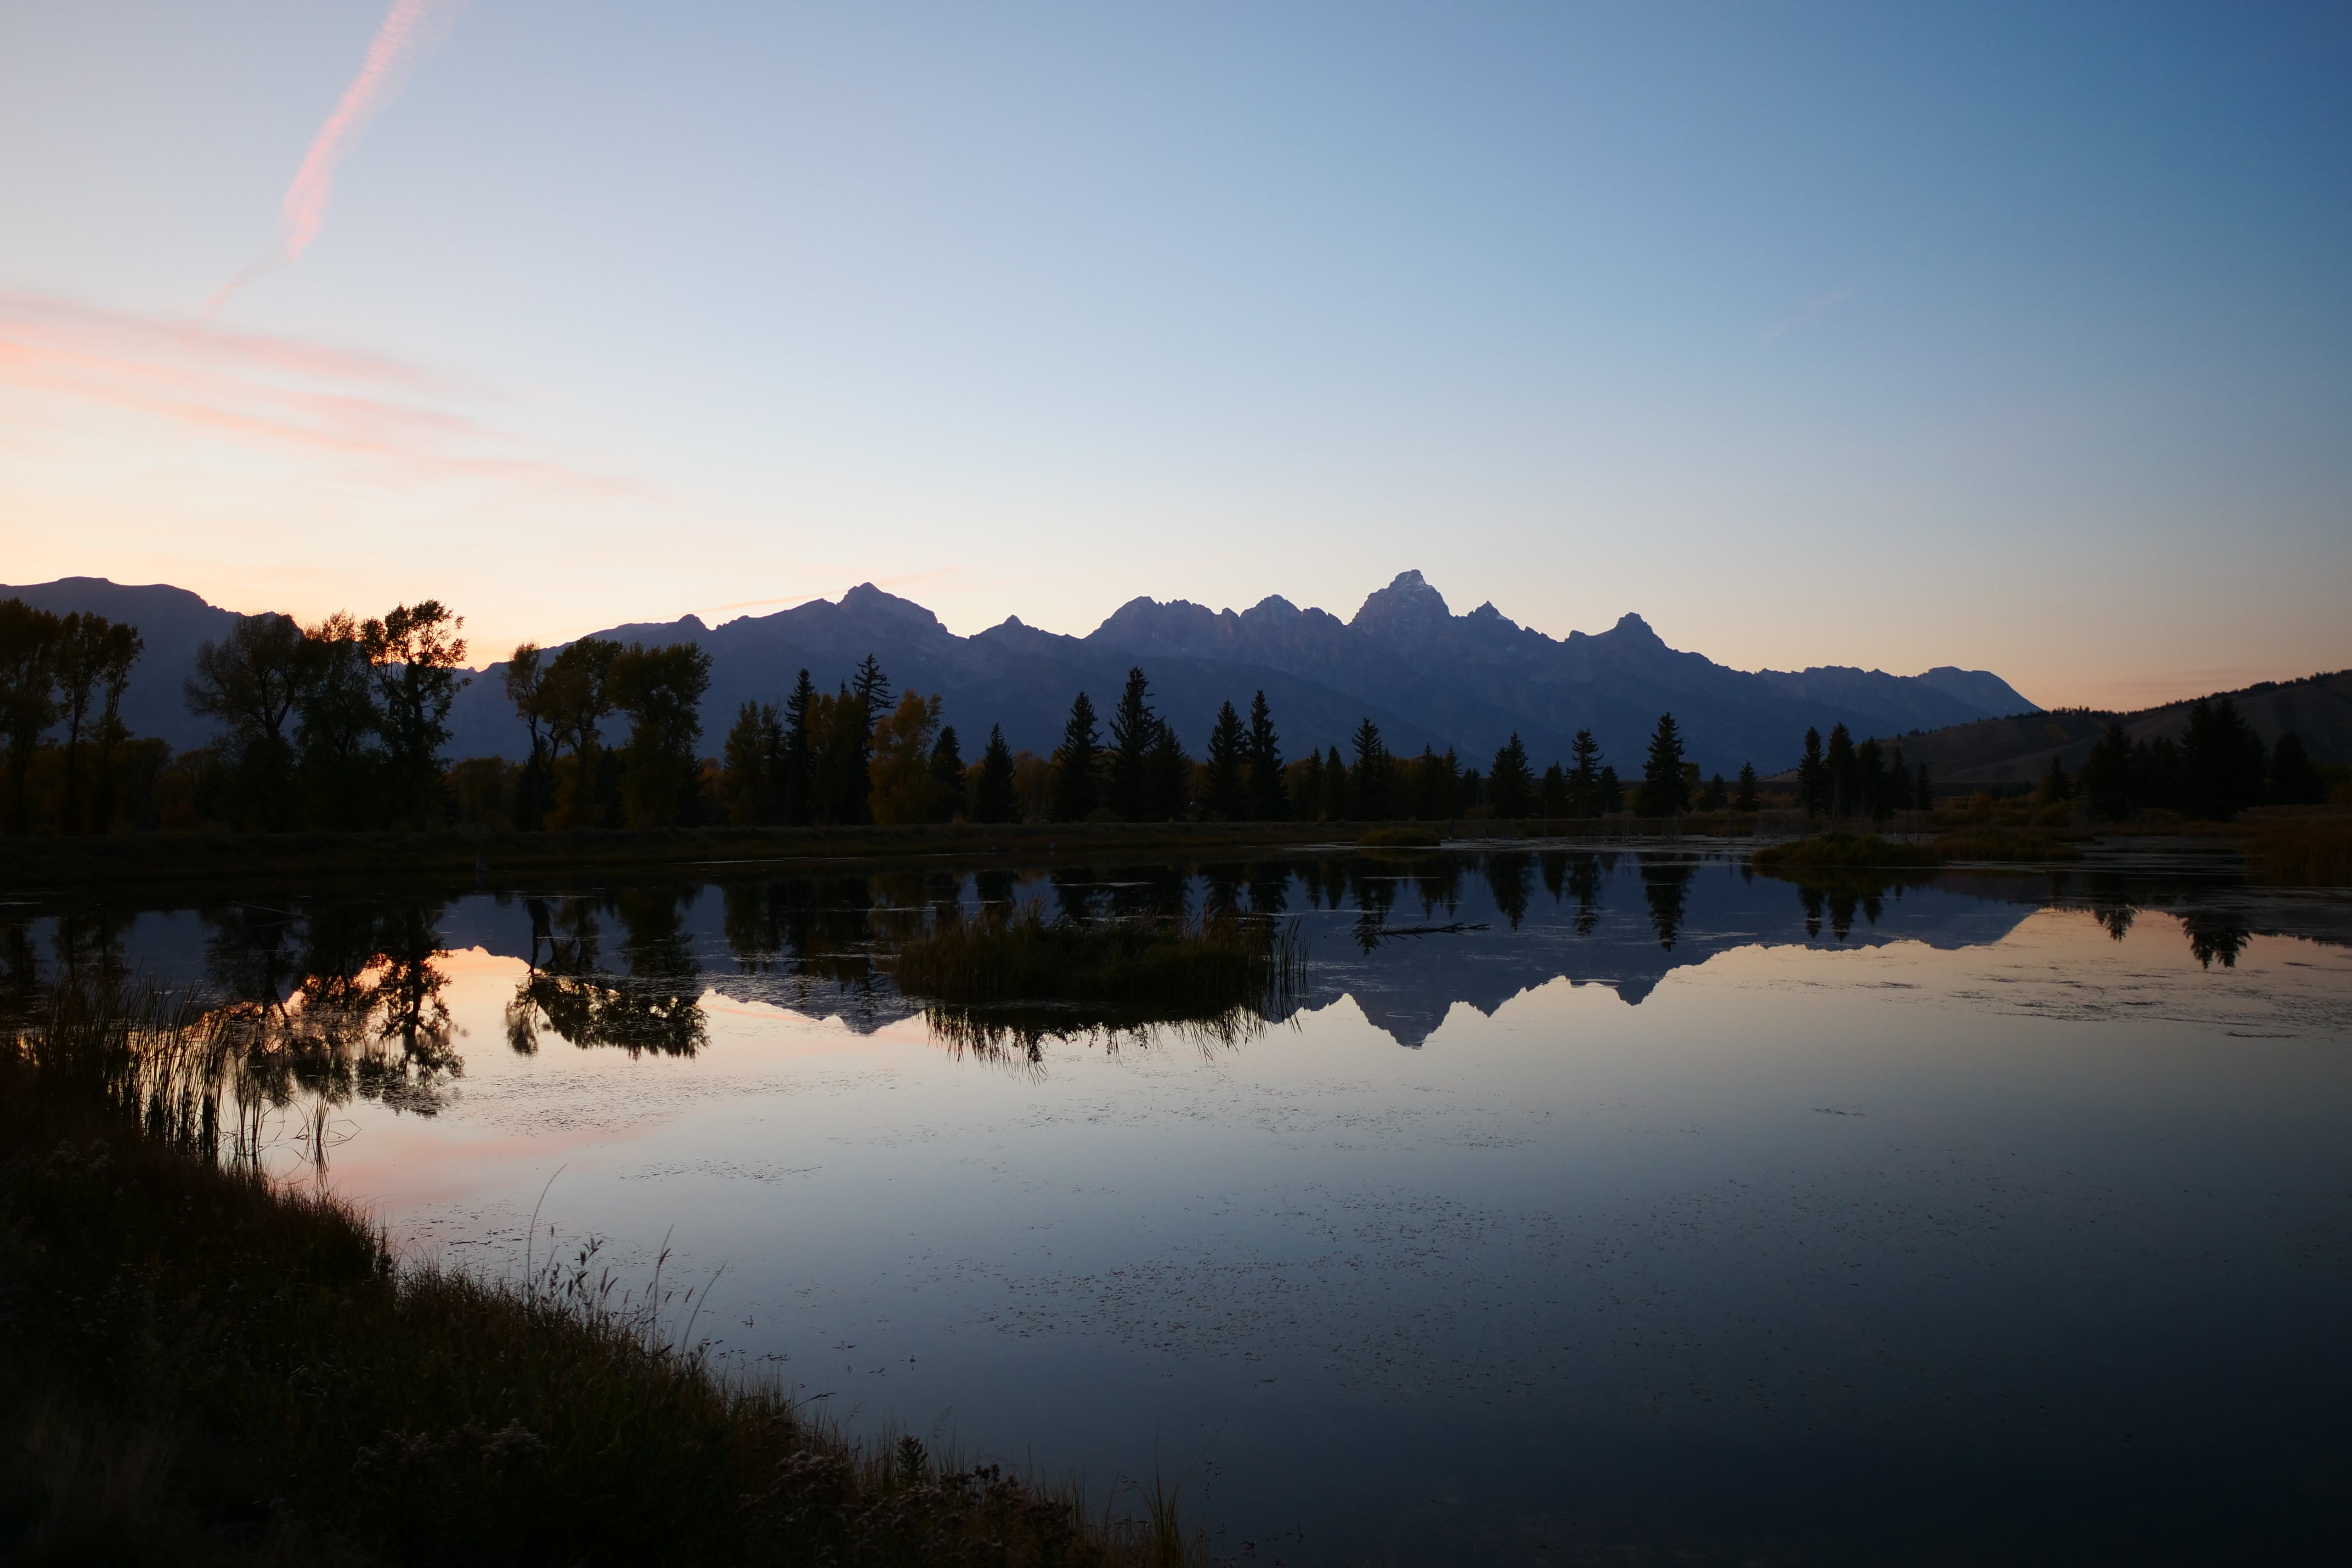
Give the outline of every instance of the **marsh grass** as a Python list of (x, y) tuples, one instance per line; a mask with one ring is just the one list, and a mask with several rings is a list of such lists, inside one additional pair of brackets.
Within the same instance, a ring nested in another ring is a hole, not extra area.
[(1882, 837), (1833, 831), (1758, 849), (1750, 857), (1758, 869), (1787, 872), (1933, 868), (1941, 864), (1943, 854), (1929, 846)]
[(2273, 885), (2305, 887), (2352, 887), (2352, 819), (2291, 816), (2260, 821), (2246, 849), (2250, 872), (2259, 880)]
[(8, 1562), (991, 1564), (1170, 1564), (1194, 1561), (1168, 1493), (1139, 1494), (1126, 1520), (1089, 1510), (1076, 1493), (928, 1452), (917, 1438), (862, 1444), (828, 1426), (772, 1381), (727, 1371), (693, 1335), (693, 1290), (621, 1291), (585, 1243), (507, 1283), (398, 1260), (362, 1213), (334, 1197), (273, 1187), (236, 1146), (232, 1048), (153, 996), (68, 996), (0, 1033), (0, 1551)]

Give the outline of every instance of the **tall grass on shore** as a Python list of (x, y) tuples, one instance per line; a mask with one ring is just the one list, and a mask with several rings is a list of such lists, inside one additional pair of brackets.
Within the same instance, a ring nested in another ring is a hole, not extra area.
[(899, 989), (922, 1002), (929, 1026), (952, 1047), (989, 1057), (1013, 1052), (1034, 1062), (1044, 1038), (1089, 1036), (1114, 1045), (1167, 1031), (1207, 1047), (1234, 1044), (1294, 1010), (1304, 982), (1306, 953), (1295, 923), (1231, 913), (1095, 921), (1048, 920), (1034, 906), (992, 905), (976, 916), (940, 920), (901, 942), (888, 962)]
[(2276, 886), (2352, 888), (2352, 820), (2290, 817), (2261, 822), (2246, 849), (2250, 870), (2258, 880)]
[(1076, 1493), (930, 1453), (917, 1437), (861, 1444), (822, 1424), (775, 1385), (726, 1373), (692, 1333), (691, 1292), (616, 1293), (590, 1245), (513, 1284), (399, 1261), (360, 1212), (337, 1198), (278, 1190), (230, 1150), (219, 1110), (235, 1049), (149, 996), (67, 994), (0, 1032), (0, 1556), (22, 1563), (633, 1564), (636, 1563), (1124, 1565), (1193, 1562), (1166, 1495), (1142, 1497), (1143, 1517), (1123, 1522), (1087, 1510)]

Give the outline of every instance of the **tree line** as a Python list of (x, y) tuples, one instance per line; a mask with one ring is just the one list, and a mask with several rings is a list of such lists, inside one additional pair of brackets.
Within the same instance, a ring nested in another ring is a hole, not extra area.
[[(241, 617), (227, 637), (200, 647), (184, 694), (191, 712), (215, 723), (213, 744), (174, 757), (163, 741), (129, 735), (120, 703), (143, 645), (137, 628), (89, 614), (58, 615), (0, 601), (0, 740), (5, 740), (5, 826), (74, 833), (215, 823), (260, 831), (436, 826), (452, 819), (526, 829), (1044, 821), (1446, 821), (1472, 816), (1514, 820), (1758, 811), (1765, 803), (1754, 765), (1702, 781), (1672, 712), (1660, 715), (1634, 779), (1622, 779), (1588, 729), (1539, 773), (1517, 731), (1479, 768), (1448, 749), (1399, 753), (1368, 716), (1347, 742), (1288, 759), (1265, 692), (1221, 705), (1197, 759), (1157, 707), (1145, 671), (1131, 668), (1106, 718), (1081, 690), (1049, 756), (1011, 749), (998, 725), (971, 759), (939, 696), (898, 691), (871, 653), (830, 693), (803, 670), (781, 700), (743, 702), (715, 758), (701, 752), (711, 658), (692, 642), (654, 647), (589, 637), (553, 651), (520, 645), (503, 672), (504, 690), (530, 740), (526, 758), (443, 761), (453, 703), (467, 682), (463, 620), (432, 599), (363, 620), (341, 613), (310, 626), (275, 613)], [(2227, 697), (2195, 704), (2182, 740), (2131, 741), (2112, 725), (2077, 778), (2053, 763), (2042, 792), (2113, 821), (2153, 806), (2218, 819), (2253, 805), (2324, 801), (2327, 784), (2291, 731), (2267, 750)], [(1855, 741), (1843, 725), (1806, 731), (1792, 804), (1818, 818), (1878, 820), (1934, 805), (1927, 766), (1906, 763), (1899, 742)]]

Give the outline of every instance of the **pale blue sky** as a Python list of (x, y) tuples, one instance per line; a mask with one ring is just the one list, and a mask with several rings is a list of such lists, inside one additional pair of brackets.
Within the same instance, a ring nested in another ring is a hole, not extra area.
[(735, 5), (473, 0), (349, 148), (314, 245), (205, 316), (205, 300), (275, 246), (287, 184), (361, 64), (392, 0), (14, 1), (0, 12), (0, 535), (9, 581), (79, 572), (185, 584), (237, 608), (361, 609), (438, 593), (488, 645), (883, 582), (971, 632), (1004, 616), (1080, 632), (1135, 593), (1242, 606), (1271, 592), (1345, 613), (1402, 567), (1555, 635), (1641, 610), (1670, 641), (1734, 664), (1991, 667), (2043, 703), (2130, 703), (2352, 661), (2352, 15), (2337, 6)]

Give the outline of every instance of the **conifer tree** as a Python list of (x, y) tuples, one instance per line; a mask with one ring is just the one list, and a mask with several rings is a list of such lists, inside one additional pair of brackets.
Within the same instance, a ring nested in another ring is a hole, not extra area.
[(2131, 746), (2120, 722), (2111, 722), (2105, 733), (2095, 742), (2080, 775), (2081, 789), (2091, 816), (2099, 820), (2120, 821), (2129, 818), (2133, 808), (2131, 795)]
[(1149, 702), (1149, 686), (1140, 667), (1131, 668), (1109, 723), (1109, 790), (1106, 803), (1126, 821), (1146, 820), (1148, 758), (1157, 736), (1159, 721)]
[(1568, 815), (1580, 818), (1592, 817), (1600, 813), (1600, 746), (1590, 729), (1580, 729), (1575, 736), (1571, 749), (1572, 763), (1567, 780), (1569, 788)]
[(1321, 779), (1322, 794), (1321, 805), (1323, 819), (1329, 821), (1346, 821), (1350, 817), (1354, 783), (1338, 748), (1329, 748), (1324, 761)]
[(1811, 816), (1820, 817), (1828, 814), (1831, 805), (1830, 781), (1821, 737), (1817, 729), (1810, 728), (1806, 733), (1802, 756), (1798, 771), (1800, 805)]
[(1663, 714), (1652, 739), (1644, 766), (1644, 779), (1636, 807), (1638, 814), (1651, 817), (1664, 817), (1689, 809), (1689, 784), (1684, 771), (1683, 746), (1678, 728), (1670, 711)]
[(1222, 703), (1207, 743), (1202, 806), (1203, 818), (1213, 820), (1241, 820), (1250, 813), (1244, 787), (1244, 770), (1248, 762), (1249, 738), (1232, 703)]
[(2261, 803), (2265, 794), (2266, 751), (2228, 696), (2210, 700), (2201, 700), (2192, 706), (2180, 748), (2183, 793), (2189, 816), (2219, 821), (2231, 819), (2240, 810)]
[(1875, 739), (1865, 739), (1856, 750), (1854, 757), (1855, 800), (1858, 811), (1874, 823), (1886, 821), (1894, 809), (1885, 755)]
[(1919, 810), (1933, 810), (1935, 802), (1928, 766), (1923, 762), (1916, 765), (1914, 796)]
[(972, 819), (981, 823), (998, 824), (1014, 821), (1018, 814), (1013, 784), (1014, 759), (1002, 733), (1001, 725), (993, 726), (980, 766), (980, 775), (972, 798)]
[(1894, 810), (1906, 811), (1912, 809), (1914, 803), (1914, 784), (1912, 773), (1906, 764), (1900, 744), (1896, 743), (1892, 748), (1886, 765), (1888, 798)]
[(1486, 784), (1491, 815), (1497, 819), (1525, 818), (1531, 807), (1535, 781), (1523, 742), (1515, 731), (1503, 747), (1498, 749)]
[(1315, 821), (1320, 816), (1323, 802), (1323, 761), (1319, 752), (1311, 749), (1299, 765), (1297, 785), (1290, 793), (1296, 817), (1302, 821)]
[(1597, 791), (1600, 812), (1604, 815), (1615, 815), (1622, 810), (1622, 784), (1612, 765), (1603, 765), (1601, 769)]
[(1351, 739), (1354, 763), (1349, 773), (1349, 809), (1356, 820), (1383, 821), (1391, 815), (1389, 801), (1389, 760), (1380, 730), (1367, 715)]
[(1100, 747), (1095, 710), (1087, 695), (1081, 690), (1075, 700), (1061, 745), (1054, 754), (1053, 804), (1055, 821), (1084, 821), (1095, 809), (1097, 799), (1097, 775), (1100, 764)]
[(1549, 819), (1570, 816), (1568, 775), (1560, 763), (1556, 761), (1549, 765), (1540, 782), (1538, 795), (1540, 815)]
[(940, 789), (937, 814), (940, 820), (947, 821), (968, 814), (968, 804), (965, 797), (965, 768), (956, 731), (952, 726), (945, 726), (940, 731), (932, 752), (929, 772)]
[(814, 748), (810, 730), (810, 719), (817, 696), (807, 668), (800, 668), (794, 687), (785, 700), (782, 714), (780, 766), (773, 785), (781, 807), (779, 819), (786, 825), (802, 826), (813, 820)]
[(1759, 809), (1759, 781), (1752, 762), (1744, 762), (1736, 781), (1736, 788), (1732, 799), (1732, 808), (1742, 813), (1754, 813)]
[(2322, 805), (2327, 800), (2326, 782), (2311, 762), (2298, 734), (2292, 730), (2282, 732), (2273, 752), (2270, 769), (2269, 804), (2283, 805)]
[(1255, 819), (1268, 821), (1282, 820), (1289, 816), (1283, 762), (1278, 739), (1264, 690), (1256, 691), (1251, 708), (1247, 745), (1249, 770), (1249, 815)]
[(1829, 814), (1832, 819), (1842, 819), (1853, 816), (1859, 806), (1859, 785), (1853, 742), (1845, 726), (1841, 722), (1833, 727), (1823, 760), (1828, 787)]
[(1160, 822), (1185, 820), (1189, 816), (1192, 764), (1172, 725), (1162, 719), (1155, 721), (1151, 740), (1144, 760), (1143, 820)]
[(1701, 794), (1697, 805), (1699, 811), (1718, 812), (1727, 808), (1729, 798), (1728, 790), (1722, 774), (1718, 772), (1710, 778)]

